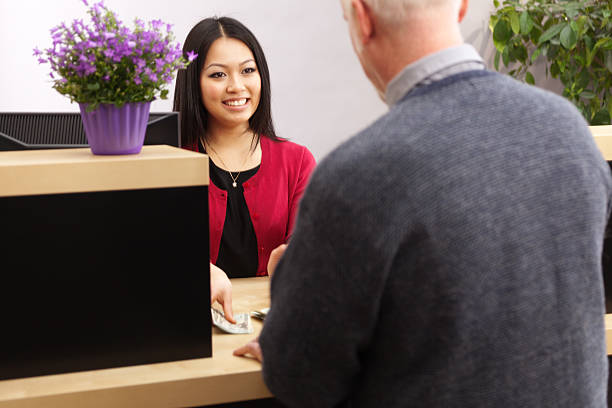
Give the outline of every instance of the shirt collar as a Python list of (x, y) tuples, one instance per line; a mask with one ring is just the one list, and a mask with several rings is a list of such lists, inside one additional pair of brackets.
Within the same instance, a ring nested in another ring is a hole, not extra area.
[(476, 69), (485, 69), (484, 62), (474, 47), (468, 44), (463, 44), (455, 47), (448, 48), (426, 56), (408, 65), (390, 81), (386, 89), (385, 96), (385, 100), (388, 106), (392, 106), (411, 90), (417, 86), (436, 81), (461, 72)]

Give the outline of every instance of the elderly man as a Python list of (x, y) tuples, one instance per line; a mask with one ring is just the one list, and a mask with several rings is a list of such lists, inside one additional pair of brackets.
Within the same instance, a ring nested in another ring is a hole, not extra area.
[(259, 339), (236, 351), (262, 357), (264, 378), (271, 392), (289, 407), (554, 407), (581, 408), (606, 406), (607, 365), (603, 324), (604, 304), (601, 264), (602, 241), (610, 207), (612, 183), (609, 170), (580, 114), (565, 99), (487, 70), (473, 48), (463, 43), (458, 24), (466, 13), (467, 0), (342, 0), (353, 45), (366, 74), (390, 108), (387, 114), (333, 151), (319, 165), (302, 200), (294, 235), (272, 278), (272, 307)]

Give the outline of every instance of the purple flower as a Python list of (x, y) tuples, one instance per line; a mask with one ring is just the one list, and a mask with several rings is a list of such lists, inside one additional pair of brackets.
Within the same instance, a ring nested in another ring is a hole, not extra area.
[(164, 50), (164, 45), (160, 43), (155, 43), (152, 49), (152, 52), (155, 53), (159, 54), (160, 53)]
[[(188, 52), (185, 59), (180, 44), (173, 42), (172, 25), (156, 19), (145, 24), (141, 19), (135, 19), (133, 29), (124, 26), (115, 13), (105, 7), (104, 2), (99, 0), (81, 0), (88, 8), (89, 21), (85, 23), (75, 18), (68, 27), (64, 22), (50, 30), (52, 46), (45, 49), (33, 48), (33, 55), (40, 64), (50, 63), (49, 75), (57, 90), (75, 100), (83, 97), (85, 92), (94, 102), (106, 95), (117, 95), (116, 102), (121, 103), (144, 94), (153, 97), (165, 92), (164, 86), (172, 81), (174, 71), (197, 58), (197, 54), (193, 51)], [(83, 91), (82, 84), (87, 76), (87, 82), (98, 81), (97, 90)], [(124, 82), (127, 86), (126, 92), (117, 93), (115, 89), (118, 84), (123, 87)], [(134, 84), (142, 89), (134, 93)]]
[(193, 51), (188, 51), (187, 54), (187, 58), (189, 62), (191, 62), (197, 58), (198, 54)]
[(160, 20), (152, 20), (151, 22), (151, 26), (152, 26), (154, 30), (158, 30), (165, 24)]

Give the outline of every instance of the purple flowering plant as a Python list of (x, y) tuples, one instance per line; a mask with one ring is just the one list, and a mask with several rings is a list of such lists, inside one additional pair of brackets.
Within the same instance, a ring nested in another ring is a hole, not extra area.
[(34, 48), (34, 54), (40, 64), (50, 64), (53, 86), (60, 94), (68, 96), (72, 102), (84, 103), (88, 104), (87, 111), (93, 111), (101, 104), (113, 104), (121, 108), (125, 103), (151, 101), (157, 98), (167, 99), (168, 91), (167, 87), (172, 81), (176, 70), (184, 68), (198, 56), (192, 50), (184, 56), (179, 43), (175, 43), (170, 24), (166, 24), (159, 20), (154, 20), (147, 23), (135, 18), (133, 31), (122, 24), (114, 12), (110, 10), (100, 1), (89, 6), (87, 0), (82, 0), (87, 7), (92, 22), (86, 25), (81, 19), (73, 21), (71, 25), (61, 24), (51, 29), (52, 46), (43, 51)]

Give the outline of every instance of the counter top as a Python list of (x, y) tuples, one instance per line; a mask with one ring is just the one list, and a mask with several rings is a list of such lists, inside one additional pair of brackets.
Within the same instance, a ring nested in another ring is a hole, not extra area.
[(193, 186), (209, 185), (208, 157), (203, 154), (165, 145), (144, 146), (139, 154), (106, 156), (92, 154), (89, 148), (32, 150), (0, 152), (0, 197), (7, 196), (32, 195), (119, 190)]

